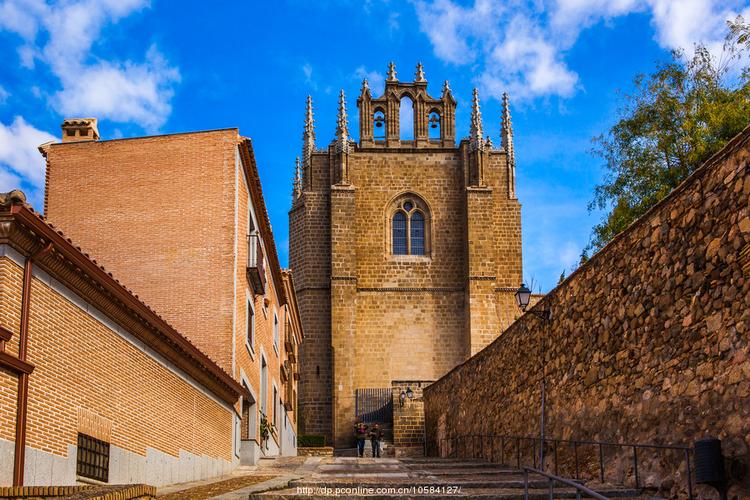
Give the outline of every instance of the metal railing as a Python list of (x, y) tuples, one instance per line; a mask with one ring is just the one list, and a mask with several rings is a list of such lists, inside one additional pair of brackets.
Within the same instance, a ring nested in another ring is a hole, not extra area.
[(548, 479), (548, 496), (549, 500), (554, 500), (554, 492), (556, 483), (560, 483), (575, 488), (576, 492), (576, 499), (581, 500), (581, 493), (598, 500), (609, 500), (608, 498), (585, 486), (572, 480), (567, 479), (530, 467), (523, 467), (524, 479), (524, 499), (529, 500), (529, 472), (535, 473), (543, 476)]
[[(499, 457), (499, 463), (509, 465), (515, 462), (517, 469), (530, 465), (522, 462), (522, 456), (525, 461), (530, 450), (532, 459), (531, 467), (538, 468), (538, 447), (541, 441), (539, 437), (487, 434), (489, 435), (465, 435), (437, 440), (435, 454), (442, 457), (446, 451), (449, 457), (469, 457), (469, 448), (471, 448), (471, 458), (478, 458), (477, 451), (480, 457), (494, 463)], [(620, 443), (586, 440), (555, 439), (545, 438), (544, 442), (545, 450), (551, 450), (555, 476), (559, 471), (558, 451), (562, 445), (573, 446), (575, 480), (581, 480), (580, 449), (586, 447), (593, 447), (598, 453), (599, 482), (605, 483), (605, 449), (614, 448), (631, 451), (635, 488), (640, 489), (639, 450), (657, 450), (677, 452), (684, 456), (687, 483), (688, 499), (693, 500), (691, 454), (693, 449), (687, 446), (633, 443)], [(498, 440), (500, 444), (500, 457), (495, 456), (495, 450)], [(506, 455), (507, 443), (511, 444), (512, 455)], [(539, 469), (545, 469), (544, 464), (539, 464)], [(550, 456), (547, 451), (546, 456)]]

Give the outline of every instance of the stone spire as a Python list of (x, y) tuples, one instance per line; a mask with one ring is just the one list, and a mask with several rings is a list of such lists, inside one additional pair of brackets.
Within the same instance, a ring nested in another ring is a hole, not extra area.
[(416, 67), (415, 78), (414, 82), (426, 82), (422, 63), (420, 62), (419, 62)]
[(478, 91), (475, 87), (473, 93), (471, 115), (470, 138), (470, 144), (471, 150), (484, 149), (483, 129), (481, 112), (479, 102)]
[(311, 165), (311, 160), (312, 154), (315, 150), (315, 138), (313, 112), (311, 95), (307, 96), (305, 121), (304, 125), (303, 138), (302, 161), (302, 166), (303, 172), (307, 171)]
[(293, 182), (293, 205), (301, 195), (302, 188), (301, 169), (299, 156), (297, 156), (295, 162), (295, 172)]
[(444, 98), (447, 96), (452, 95), (452, 91), (450, 87), (449, 82), (448, 80), (445, 80), (444, 83), (441, 97)]
[(397, 81), (395, 66), (394, 62), (389, 62), (387, 81)]
[(508, 93), (503, 93), (502, 102), (502, 118), (501, 141), (502, 146), (506, 153), (508, 158), (508, 162), (511, 167), (515, 167), (515, 157), (513, 141), (513, 132)]
[(338, 112), (336, 134), (335, 138), (336, 152), (344, 152), (348, 153), (349, 147), (348, 120), (346, 108), (346, 100), (344, 92), (342, 88), (340, 91)]
[(365, 78), (364, 80), (363, 78), (360, 96), (363, 97), (367, 96), (371, 93), (368, 80)]

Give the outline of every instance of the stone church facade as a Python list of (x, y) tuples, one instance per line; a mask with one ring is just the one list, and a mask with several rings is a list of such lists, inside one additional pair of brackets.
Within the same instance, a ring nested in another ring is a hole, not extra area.
[[(297, 165), (290, 219), (290, 257), (306, 340), (301, 350), (300, 416), (301, 432), (325, 434), (336, 447), (351, 446), (358, 396), (365, 389), (390, 389), (393, 381), (437, 379), (493, 341), (518, 316), (513, 295), (522, 278), (520, 205), (515, 194), (515, 169), (512, 128), (507, 96), (503, 98), (503, 126), (497, 146), (484, 134), (477, 90), (473, 91), (470, 137), (457, 141), (455, 130), (456, 101), (446, 81), (439, 98), (430, 96), (421, 64), (412, 82), (400, 82), (391, 63), (382, 96), (374, 97), (365, 79), (357, 103), (359, 110), (359, 143), (350, 139), (345, 96), (341, 92), (335, 140), (324, 149), (316, 148), (311, 98), (308, 98), (301, 160)], [(401, 105), (413, 108), (413, 124), (399, 124)], [(402, 128), (412, 128), (413, 134), (402, 138)]]

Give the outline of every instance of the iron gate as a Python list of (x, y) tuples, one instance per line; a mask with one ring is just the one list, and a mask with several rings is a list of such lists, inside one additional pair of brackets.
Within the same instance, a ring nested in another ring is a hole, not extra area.
[(356, 389), (355, 408), (356, 418), (360, 421), (367, 423), (393, 423), (393, 413), (392, 388), (375, 388), (373, 389)]

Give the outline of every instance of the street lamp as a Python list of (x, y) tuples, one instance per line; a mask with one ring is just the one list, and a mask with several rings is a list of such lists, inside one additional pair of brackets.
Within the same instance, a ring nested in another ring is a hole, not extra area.
[(403, 407), (405, 402), (407, 398), (410, 400), (412, 400), (414, 396), (414, 393), (409, 386), (405, 391), (402, 390), (399, 396), (399, 402), (401, 407)]
[[(544, 471), (544, 456), (545, 434), (545, 400), (546, 378), (546, 366), (544, 356), (544, 335), (541, 334), (540, 347), (542, 358), (541, 404), (540, 413), (540, 468)], [(531, 294), (531, 290), (522, 283), (515, 293), (516, 302), (521, 311), (525, 312), (530, 302)], [(528, 312), (540, 318), (545, 322), (545, 326), (552, 320), (551, 309), (540, 310), (532, 309)]]

